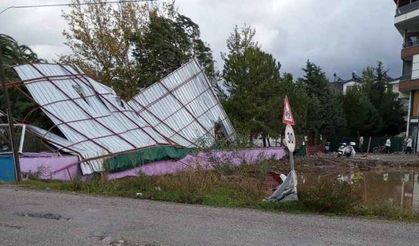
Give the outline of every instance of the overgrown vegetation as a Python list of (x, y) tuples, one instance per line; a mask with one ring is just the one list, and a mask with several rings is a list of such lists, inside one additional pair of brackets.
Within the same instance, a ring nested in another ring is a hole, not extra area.
[(286, 165), (278, 165), (273, 161), (264, 161), (254, 165), (244, 165), (240, 167), (219, 168), (213, 171), (193, 170), (172, 175), (150, 177), (142, 175), (134, 178), (102, 182), (97, 175), (88, 182), (83, 182), (78, 179), (71, 182), (49, 181), (44, 181), (33, 179), (22, 183), (22, 187), (45, 190), (52, 190), (76, 192), (99, 195), (127, 197), (134, 198), (213, 206), (257, 209), (275, 212), (310, 213), (351, 216), (357, 216), (406, 221), (419, 221), (419, 217), (412, 213), (398, 209), (386, 203), (381, 205), (367, 205), (363, 203), (360, 194), (359, 186), (337, 181), (329, 181), (321, 182), (317, 186), (307, 187), (303, 186), (299, 187), (299, 202), (282, 203), (262, 201), (269, 195), (265, 182), (268, 172), (272, 170), (286, 172)]
[(338, 214), (350, 212), (361, 204), (361, 196), (360, 196), (356, 185), (351, 185), (345, 182), (331, 181), (325, 181), (320, 183), (314, 187), (307, 188), (301, 192), (299, 197), (301, 201), (305, 206), (310, 208), (321, 213), (336, 213)]

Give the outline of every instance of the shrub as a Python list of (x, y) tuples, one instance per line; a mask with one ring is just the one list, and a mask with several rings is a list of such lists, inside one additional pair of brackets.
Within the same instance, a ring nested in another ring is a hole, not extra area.
[(271, 160), (265, 160), (260, 162), (256, 164), (257, 166), (256, 172), (257, 170), (256, 176), (259, 181), (265, 181), (266, 178), (269, 172), (271, 171), (274, 164), (275, 163)]
[(354, 214), (361, 216), (371, 217), (376, 218), (383, 218), (395, 220), (406, 221), (418, 221), (418, 216), (414, 212), (410, 210), (406, 210), (396, 207), (392, 204), (388, 202), (384, 202), (379, 204), (366, 204), (359, 206), (356, 210)]
[(238, 169), (227, 159), (229, 158), (219, 157), (218, 157), (214, 154), (209, 154), (208, 158), (208, 162), (209, 164), (218, 175), (232, 175)]
[(317, 186), (310, 188), (306, 188), (300, 191), (299, 194), (300, 201), (310, 210), (317, 212), (324, 213), (334, 213), (339, 214), (348, 212), (355, 209), (362, 201), (361, 197), (359, 194), (357, 186), (353, 186), (349, 184), (344, 182), (332, 181), (323, 181)]

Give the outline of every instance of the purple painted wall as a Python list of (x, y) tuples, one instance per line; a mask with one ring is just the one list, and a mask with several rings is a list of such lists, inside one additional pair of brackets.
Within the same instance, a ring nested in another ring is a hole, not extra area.
[(26, 177), (29, 175), (36, 175), (42, 179), (69, 180), (81, 175), (81, 173), (79, 170), (79, 158), (76, 156), (61, 156), (57, 154), (51, 153), (22, 153), (19, 157), (22, 175), (24, 177)]
[(235, 151), (219, 151), (201, 152), (197, 154), (193, 154), (186, 156), (183, 160), (173, 161), (169, 160), (152, 163), (139, 167), (121, 172), (108, 174), (108, 179), (120, 179), (120, 178), (136, 176), (140, 173), (151, 176), (158, 175), (170, 174), (191, 169), (202, 168), (208, 170), (214, 169), (214, 165), (225, 163), (230, 163), (233, 165), (238, 166), (242, 164), (248, 164), (255, 163), (260, 160), (273, 159), (279, 160), (284, 158), (287, 153), (282, 147), (273, 147), (269, 148), (250, 149)]
[[(249, 149), (234, 151), (218, 151), (202, 152), (195, 154), (191, 154), (180, 160), (166, 160), (147, 164), (143, 166), (121, 172), (108, 174), (108, 179), (112, 180), (127, 177), (137, 176), (140, 173), (152, 176), (170, 174), (191, 169), (202, 168), (208, 170), (213, 169), (215, 165), (226, 163), (230, 163), (235, 166), (243, 164), (248, 164), (255, 163), (261, 160), (272, 159), (281, 160), (287, 155), (286, 151), (281, 147), (265, 148)], [(21, 168), (23, 176), (31, 174), (38, 175), (39, 178), (44, 179), (64, 180), (65, 181), (71, 180), (75, 177), (80, 177), (84, 180), (88, 180), (91, 176), (86, 176), (82, 177), (79, 167), (79, 158), (76, 156), (61, 156), (56, 154), (46, 153), (25, 153), (20, 156)]]

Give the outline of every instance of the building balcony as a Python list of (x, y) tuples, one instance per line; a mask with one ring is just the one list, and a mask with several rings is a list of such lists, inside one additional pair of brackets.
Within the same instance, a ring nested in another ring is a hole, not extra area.
[(419, 79), (412, 79), (412, 76), (410, 75), (405, 75), (400, 78), (399, 87), (399, 91), (403, 93), (408, 92), (414, 90), (419, 90)]
[(401, 52), (401, 58), (407, 60), (405, 59), (412, 58), (413, 55), (419, 54), (419, 40), (414, 40), (416, 41), (409, 41), (405, 43)]
[(417, 10), (419, 9), (419, 0), (408, 0), (406, 1), (400, 1), (402, 2), (398, 8), (397, 7), (396, 13), (396, 17), (401, 15), (406, 14), (412, 11)]
[(419, 24), (419, 0), (415, 0), (411, 2), (406, 0), (406, 3), (400, 4), (396, 11), (395, 21), (395, 25), (401, 34), (403, 34), (406, 29), (415, 29)]

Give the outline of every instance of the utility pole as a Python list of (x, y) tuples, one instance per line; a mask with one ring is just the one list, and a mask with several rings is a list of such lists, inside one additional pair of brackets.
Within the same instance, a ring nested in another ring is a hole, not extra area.
[(12, 113), (8, 91), (6, 84), (4, 72), (3, 60), (1, 46), (0, 49), (0, 79), (3, 90), (4, 98), (4, 104), (7, 106), (6, 115), (7, 118), (9, 131), (8, 130), (9, 142), (13, 155), (16, 177), (16, 179), (19, 183), (21, 180), (21, 172), (19, 158), (17, 145), (16, 147), (15, 143), (15, 137), (13, 123)]

